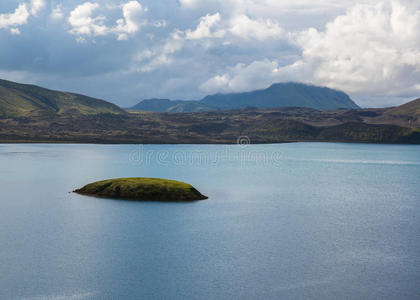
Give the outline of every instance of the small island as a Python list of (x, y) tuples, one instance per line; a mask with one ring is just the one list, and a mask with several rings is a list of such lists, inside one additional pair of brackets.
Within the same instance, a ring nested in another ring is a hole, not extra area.
[(186, 183), (178, 181), (155, 178), (120, 178), (94, 182), (74, 191), (76, 193), (83, 195), (97, 197), (144, 201), (156, 201), (179, 202), (194, 201), (207, 199), (209, 198), (203, 195), (192, 186)]

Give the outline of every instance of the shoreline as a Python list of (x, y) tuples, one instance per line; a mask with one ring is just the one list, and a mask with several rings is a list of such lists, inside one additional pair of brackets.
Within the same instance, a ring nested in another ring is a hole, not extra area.
[[(72, 145), (220, 145), (233, 146), (239, 144), (235, 142), (230, 143), (224, 142), (194, 142), (168, 143), (154, 142), (156, 143), (144, 142), (110, 142), (106, 141), (100, 142), (77, 141), (71, 140), (67, 141), (45, 140), (17, 140), (19, 141), (1, 140), (0, 138), (0, 145), (23, 144), (49, 144)], [(420, 145), (420, 143), (400, 143), (380, 142), (358, 141), (337, 141), (315, 140), (299, 140), (295, 141), (291, 141), (259, 142), (247, 144), (246, 146), (259, 145), (273, 145), (280, 144), (303, 143), (326, 143), (349, 144), (361, 144), (384, 145)]]

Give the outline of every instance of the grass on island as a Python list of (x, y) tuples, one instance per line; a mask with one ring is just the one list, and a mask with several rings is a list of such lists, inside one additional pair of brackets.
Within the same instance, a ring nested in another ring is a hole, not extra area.
[(207, 197), (203, 195), (192, 186), (186, 183), (178, 181), (155, 178), (119, 178), (95, 182), (87, 185), (80, 189), (73, 191), (76, 193), (89, 196), (132, 200), (153, 201), (194, 201), (207, 199)]

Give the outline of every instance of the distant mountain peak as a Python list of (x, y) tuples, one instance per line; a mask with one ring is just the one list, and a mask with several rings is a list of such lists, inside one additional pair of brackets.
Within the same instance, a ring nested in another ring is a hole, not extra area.
[(207, 96), (199, 101), (171, 101), (167, 99), (151, 99), (141, 102), (133, 107), (134, 110), (140, 110), (161, 112), (168, 111), (194, 111), (219, 110), (242, 109), (246, 107), (268, 108), (289, 107), (304, 107), (322, 110), (331, 110), (343, 108), (348, 109), (356, 109), (360, 108), (348, 95), (343, 92), (329, 88), (296, 82), (273, 83), (269, 88), (240, 93), (231, 93), (223, 94), (219, 93)]

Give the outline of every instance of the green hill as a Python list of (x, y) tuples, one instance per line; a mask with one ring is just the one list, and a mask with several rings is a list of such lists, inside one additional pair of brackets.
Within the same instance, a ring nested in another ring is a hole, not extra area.
[(358, 105), (354, 103), (348, 95), (342, 92), (328, 88), (298, 83), (289, 82), (274, 84), (266, 89), (242, 93), (220, 94), (206, 96), (206, 97), (199, 101), (172, 101), (168, 99), (150, 99), (144, 100), (130, 109), (137, 110), (160, 112), (195, 112), (215, 110), (221, 110), (242, 109), (247, 107), (266, 108), (293, 107), (305, 107), (320, 110), (331, 110), (344, 108), (349, 109), (359, 109)]
[(33, 85), (21, 84), (4, 80), (0, 80), (0, 118), (15, 117), (63, 114), (89, 114), (112, 113), (122, 114), (126, 112), (114, 104), (102, 100), (89, 97), (82, 95), (66, 92), (54, 91)]

